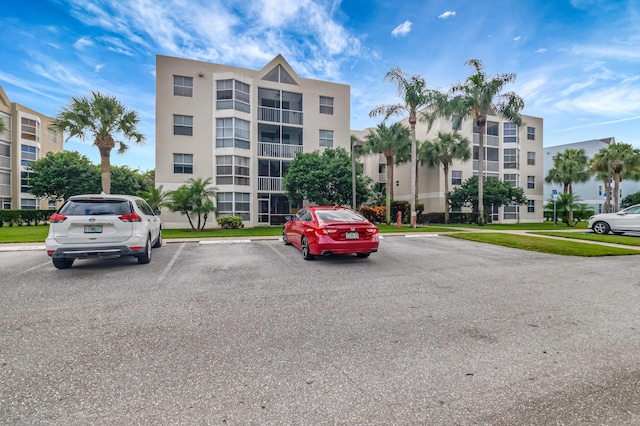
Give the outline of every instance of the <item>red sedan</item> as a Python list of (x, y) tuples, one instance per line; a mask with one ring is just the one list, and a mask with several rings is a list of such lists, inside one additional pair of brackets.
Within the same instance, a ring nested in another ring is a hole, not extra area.
[(311, 206), (300, 209), (297, 215), (283, 225), (283, 241), (285, 245), (292, 244), (301, 250), (304, 259), (311, 260), (317, 255), (348, 254), (355, 254), (361, 258), (366, 258), (373, 252), (377, 252), (379, 244), (378, 228), (364, 217), (350, 209), (342, 207), (320, 206)]

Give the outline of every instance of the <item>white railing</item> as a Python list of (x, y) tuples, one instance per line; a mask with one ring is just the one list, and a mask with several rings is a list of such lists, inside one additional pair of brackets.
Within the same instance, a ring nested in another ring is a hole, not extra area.
[(284, 191), (283, 178), (273, 177), (258, 177), (258, 191)]
[(258, 107), (258, 120), (264, 121), (275, 122), (280, 122), (280, 110), (278, 109), (266, 107)]
[[(499, 138), (498, 136), (490, 135), (485, 135), (484, 138), (484, 145), (487, 146), (499, 146)], [(479, 134), (475, 133), (473, 135), (473, 144), (478, 146), (479, 142)]]
[(7, 168), (11, 168), (11, 158), (9, 157), (4, 156), (0, 156), (0, 167)]
[(303, 152), (303, 145), (293, 145), (274, 143), (258, 142), (258, 156), (266, 157), (285, 158), (294, 158), (297, 152)]
[[(484, 161), (484, 171), (487, 172), (499, 172), (500, 170), (500, 164), (499, 162), (491, 161)], [(473, 160), (473, 170), (478, 170), (478, 160)]]
[(291, 124), (302, 125), (303, 123), (303, 113), (299, 111), (287, 110), (282, 110), (275, 108), (266, 107), (258, 106), (258, 120), (272, 122), (279, 122)]
[(378, 183), (386, 183), (387, 179), (387, 177), (386, 172), (384, 173), (379, 173)]
[(0, 184), (0, 195), (3, 196), (11, 196), (11, 185), (6, 185), (2, 184), (1, 186)]
[(287, 110), (283, 110), (282, 113), (282, 122), (291, 124), (302, 125), (303, 123), (303, 113), (298, 111)]

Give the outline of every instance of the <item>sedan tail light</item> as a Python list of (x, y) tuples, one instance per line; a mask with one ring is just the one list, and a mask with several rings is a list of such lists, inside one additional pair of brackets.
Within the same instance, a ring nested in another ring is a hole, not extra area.
[(329, 235), (337, 233), (338, 230), (333, 228), (319, 228), (314, 231), (319, 235)]
[(367, 234), (371, 234), (372, 235), (378, 233), (378, 229), (376, 228), (367, 228), (366, 231)]
[(50, 216), (50, 223), (60, 223), (67, 219), (67, 217), (63, 215), (56, 213), (54, 213), (54, 214)]
[(118, 218), (124, 222), (142, 222), (142, 218), (136, 213), (132, 212), (121, 216)]

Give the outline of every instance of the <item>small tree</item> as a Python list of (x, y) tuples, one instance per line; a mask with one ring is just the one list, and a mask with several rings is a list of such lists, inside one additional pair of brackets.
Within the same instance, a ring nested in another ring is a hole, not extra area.
[(50, 152), (44, 157), (31, 163), (28, 168), (33, 174), (28, 180), (29, 192), (39, 198), (45, 198), (53, 201), (64, 200), (73, 195), (100, 193), (100, 170), (87, 157), (75, 151), (63, 151), (55, 153)]
[[(524, 189), (520, 187), (515, 187), (508, 183), (495, 179), (488, 179), (483, 187), (483, 199), (485, 210), (492, 205), (500, 206), (513, 205), (525, 205), (528, 201), (524, 193)], [(471, 207), (474, 214), (479, 214), (478, 201), (478, 177), (472, 177), (465, 181), (462, 185), (456, 188), (448, 194), (449, 199), (452, 207), (456, 208), (465, 207)]]
[(146, 190), (139, 191), (137, 195), (144, 199), (154, 211), (158, 210), (165, 205), (167, 198), (167, 193), (163, 191), (163, 186), (161, 185), (156, 188), (155, 187), (151, 187)]
[(114, 194), (136, 195), (139, 191), (145, 191), (148, 189), (147, 182), (138, 169), (131, 169), (127, 166), (111, 166), (111, 192)]
[[(202, 179), (202, 178), (195, 179), (191, 178), (183, 185), (177, 189), (168, 193), (169, 201), (166, 206), (171, 210), (187, 216), (190, 225), (193, 231), (203, 231), (210, 213), (216, 213), (216, 207), (213, 201), (217, 193), (217, 188), (211, 186), (211, 178)], [(195, 226), (191, 215), (198, 218)]]
[[(295, 158), (290, 163), (284, 178), (284, 184), (287, 197), (293, 202), (301, 203), (304, 199), (319, 205), (349, 205), (352, 200), (352, 177), (351, 173), (352, 163), (350, 154), (344, 148), (328, 148), (321, 153), (317, 151), (306, 153), (297, 153)], [(362, 167), (357, 167), (356, 174), (356, 196), (357, 204), (361, 204), (370, 198), (372, 194), (369, 187), (372, 182), (371, 178), (362, 175)]]
[(545, 207), (545, 216), (553, 219), (554, 206), (556, 218), (558, 218), (569, 227), (573, 227), (582, 220), (586, 220), (589, 217), (594, 214), (594, 210), (585, 204), (580, 202), (581, 198), (577, 195), (572, 193), (568, 193), (564, 194), (559, 194), (556, 201), (550, 200)]

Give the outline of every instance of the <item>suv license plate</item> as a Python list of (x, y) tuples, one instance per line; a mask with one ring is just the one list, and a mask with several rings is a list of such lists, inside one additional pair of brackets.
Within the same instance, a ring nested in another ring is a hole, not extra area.
[(357, 232), (347, 232), (345, 238), (348, 239), (358, 239), (359, 237), (359, 233)]
[(84, 228), (84, 233), (102, 233), (102, 225), (85, 225)]

